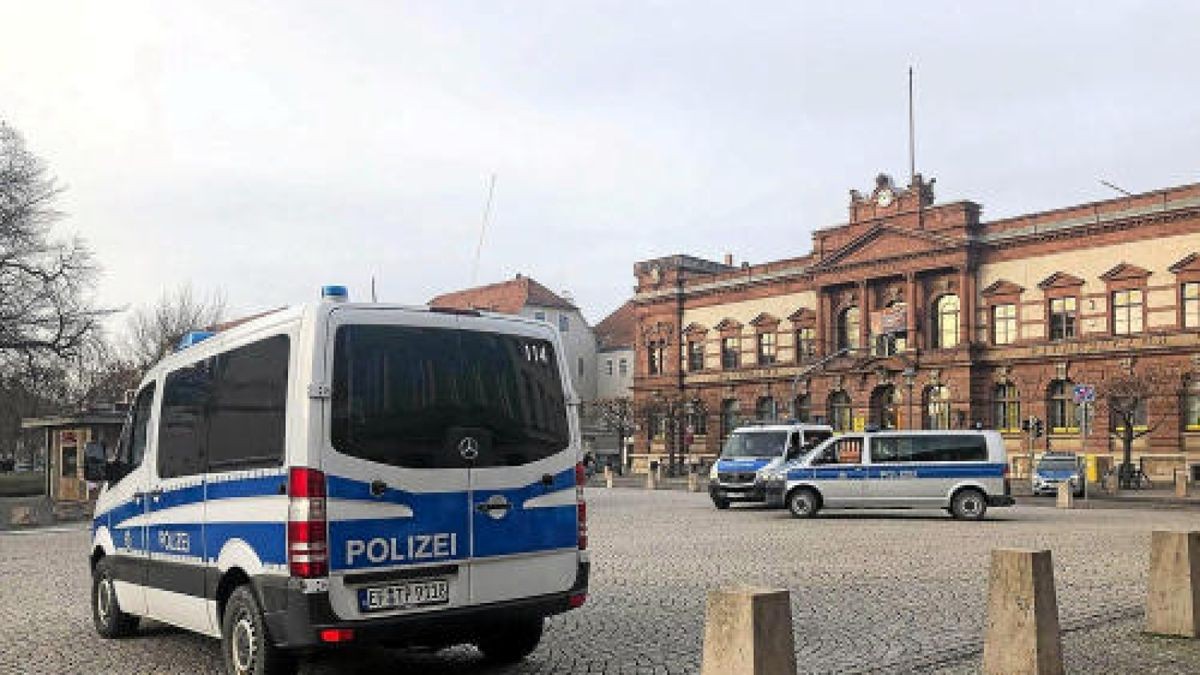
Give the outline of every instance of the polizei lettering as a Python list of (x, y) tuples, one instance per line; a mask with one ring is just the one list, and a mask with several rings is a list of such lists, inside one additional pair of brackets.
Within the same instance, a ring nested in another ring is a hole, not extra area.
[(346, 541), (346, 563), (351, 566), (363, 559), (370, 564), (380, 564), (430, 560), (455, 556), (457, 551), (457, 533), (436, 533), (434, 534), (416, 534), (405, 537), (379, 537), (366, 540), (351, 539)]

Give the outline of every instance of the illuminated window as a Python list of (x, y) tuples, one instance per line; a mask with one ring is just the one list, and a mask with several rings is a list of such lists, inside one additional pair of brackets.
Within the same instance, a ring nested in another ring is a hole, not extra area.
[(934, 317), (933, 346), (937, 348), (951, 348), (957, 346), (959, 342), (959, 298), (955, 295), (943, 295), (936, 302)]
[(943, 385), (932, 385), (927, 387), (923, 395), (924, 421), (924, 429), (943, 430), (950, 428), (950, 396), (949, 389)]
[(996, 428), (1001, 431), (1012, 432), (1020, 430), (1020, 414), (1019, 393), (1016, 386), (1010, 383), (997, 384), (994, 390), (994, 409), (995, 413), (994, 422)]
[(1200, 283), (1196, 282), (1188, 282), (1181, 285), (1181, 302), (1183, 309), (1183, 326), (1186, 328), (1200, 328)]
[(1053, 433), (1078, 432), (1078, 407), (1074, 402), (1072, 394), (1073, 384), (1070, 380), (1055, 380), (1050, 383), (1047, 405), (1048, 426)]
[(1004, 345), (1011, 344), (1016, 340), (1017, 332), (1016, 305), (1012, 304), (995, 305), (992, 309), (992, 322), (993, 342), (997, 345)]
[(839, 314), (837, 324), (837, 345), (839, 350), (846, 349), (857, 349), (860, 345), (860, 310), (855, 306), (844, 310)]
[(1114, 335), (1128, 335), (1142, 332), (1143, 326), (1143, 291), (1139, 289), (1130, 289), (1126, 290), (1116, 291), (1112, 294), (1112, 326)]
[(757, 359), (759, 365), (770, 365), (776, 363), (776, 337), (775, 333), (765, 332), (757, 335)]

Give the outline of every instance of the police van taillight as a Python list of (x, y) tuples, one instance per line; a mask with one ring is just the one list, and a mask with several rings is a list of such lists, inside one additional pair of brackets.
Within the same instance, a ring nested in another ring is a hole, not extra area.
[(583, 494), (583, 487), (586, 480), (586, 473), (584, 465), (581, 463), (576, 464), (576, 485), (577, 507), (578, 537), (578, 550), (586, 550), (588, 543), (586, 503)]
[(289, 570), (292, 576), (300, 578), (312, 578), (328, 576), (328, 556), (326, 510), (326, 484), (323, 472), (312, 469), (297, 467), (290, 469), (288, 483), (289, 511), (287, 544)]

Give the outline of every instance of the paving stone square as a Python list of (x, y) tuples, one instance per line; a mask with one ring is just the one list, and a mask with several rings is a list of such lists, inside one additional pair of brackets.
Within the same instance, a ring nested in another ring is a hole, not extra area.
[[(473, 649), (465, 647), (431, 653), (400, 652), (380, 648), (318, 655), (303, 666), (304, 673), (375, 673), (383, 669), (419, 673), (698, 673), (706, 590), (746, 583), (790, 590), (799, 670), (813, 673), (976, 672), (981, 653), (989, 551), (996, 547), (1051, 548), (1069, 672), (1200, 673), (1200, 642), (1147, 637), (1140, 633), (1151, 530), (1200, 528), (1200, 510), (1064, 510), (1030, 506), (992, 510), (984, 522), (958, 522), (939, 511), (828, 512), (810, 521), (793, 520), (785, 512), (745, 506), (717, 512), (703, 493), (588, 489), (593, 571), (591, 595), (585, 608), (549, 620), (542, 646), (522, 664), (507, 668), (486, 668)], [(129, 640), (103, 641), (94, 635), (88, 613), (87, 532), (75, 531), (0, 535), (0, 673), (84, 673), (107, 672), (219, 673), (217, 642), (156, 624)]]

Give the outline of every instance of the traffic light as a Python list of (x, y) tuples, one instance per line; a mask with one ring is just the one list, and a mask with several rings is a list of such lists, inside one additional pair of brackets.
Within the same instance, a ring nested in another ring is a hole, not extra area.
[(1021, 421), (1021, 431), (1027, 434), (1031, 432), (1031, 418), (1026, 418)]
[(1033, 422), (1034, 432), (1034, 438), (1041, 438), (1044, 434), (1044, 425), (1043, 421), (1039, 418), (1034, 418)]

